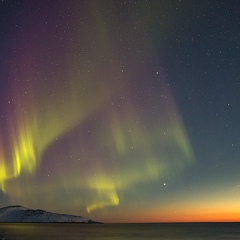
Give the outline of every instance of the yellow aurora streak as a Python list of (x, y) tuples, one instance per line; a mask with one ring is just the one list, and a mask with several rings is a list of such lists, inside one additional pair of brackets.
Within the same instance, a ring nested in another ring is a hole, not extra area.
[[(29, 205), (29, 196), (35, 196), (37, 202), (39, 196), (49, 196), (44, 200), (54, 204), (57, 198), (57, 191), (61, 191), (71, 196), (77, 195), (77, 197), (70, 197), (69, 203), (80, 203), (89, 212), (104, 208), (108, 206), (118, 206), (125, 199), (121, 193), (145, 182), (154, 182), (166, 177), (173, 177), (184, 169), (187, 164), (194, 158), (189, 141), (169, 88), (168, 84), (163, 84), (163, 90), (167, 96), (167, 101), (155, 96), (155, 100), (160, 107), (150, 125), (146, 119), (149, 111), (144, 114), (141, 108), (131, 96), (131, 92), (128, 88), (134, 73), (132, 69), (127, 75), (123, 71), (119, 60), (110, 61), (112, 49), (102, 41), (109, 41), (101, 19), (97, 18), (98, 27), (94, 35), (100, 44), (95, 48), (88, 47), (89, 52), (93, 52), (97, 56), (104, 56), (100, 60), (90, 56), (84, 56), (92, 59), (81, 64), (76, 62), (75, 52), (79, 50), (78, 44), (71, 44), (69, 53), (68, 60), (61, 68), (65, 69), (63, 75), (59, 76), (48, 73), (36, 74), (35, 71), (22, 70), (23, 80), (12, 88), (15, 99), (9, 108), (9, 116), (10, 120), (4, 136), (0, 138), (0, 188), (9, 197), (11, 202), (19, 202)], [(52, 161), (63, 161), (72, 166), (73, 171), (67, 173), (67, 169), (54, 168), (52, 180), (43, 184), (37, 193), (31, 180), (25, 183), (22, 177), (34, 180), (40, 166), (48, 149), (55, 147), (61, 150), (58, 140), (66, 137), (73, 132), (78, 132), (79, 146), (75, 142), (68, 144), (73, 146), (74, 160), (81, 159), (77, 163), (69, 161), (56, 152)], [(100, 122), (99, 127), (95, 127), (95, 132), (88, 140), (82, 132), (85, 125), (95, 120)], [(9, 148), (5, 150), (3, 142), (8, 135)], [(118, 104), (119, 94), (126, 95), (124, 101)], [(105, 151), (107, 156), (101, 155), (101, 151)], [(24, 79), (32, 78), (30, 83)], [(44, 80), (45, 74), (49, 76)], [(89, 142), (93, 145), (89, 148)], [(84, 163), (85, 154), (87, 159)]]
[[(83, 177), (79, 181), (77, 174), (70, 178), (66, 172), (62, 174), (55, 184), (59, 184), (66, 187), (66, 192), (70, 185), (74, 185), (76, 190), (86, 188), (90, 189), (87, 193), (85, 204), (88, 212), (108, 206), (118, 205), (121, 200), (119, 195), (119, 191), (130, 189), (136, 185), (148, 181), (155, 181), (167, 176), (174, 176), (177, 172), (181, 171), (184, 167), (193, 157), (190, 145), (179, 117), (175, 115), (174, 119), (167, 123), (161, 121), (146, 132), (141, 124), (134, 122), (138, 117), (137, 113), (130, 111), (127, 106), (122, 106), (126, 111), (125, 115), (121, 116), (117, 114), (108, 116), (109, 123), (107, 128), (100, 133), (108, 147), (109, 157), (109, 165), (112, 167), (111, 172), (106, 171), (100, 159), (95, 163), (97, 167), (92, 167), (88, 175)], [(26, 119), (20, 118), (19, 128), (17, 133), (12, 133), (14, 141), (12, 146), (12, 165), (7, 165), (6, 160), (2, 161), (1, 169), (1, 188), (13, 199), (21, 199), (22, 193), (18, 196), (12, 192), (11, 184), (7, 184), (9, 179), (18, 177), (23, 173), (29, 173), (33, 174), (40, 162), (43, 152), (49, 144), (53, 144), (53, 140), (67, 132), (67, 130), (76, 127), (76, 121), (80, 124), (84, 122), (80, 112), (68, 116), (64, 113), (57, 116), (55, 111), (48, 110), (45, 116), (49, 125), (44, 126), (37, 118), (25, 124)], [(100, 144), (102, 140), (95, 139), (93, 144)], [(65, 109), (71, 108), (71, 102), (69, 106), (65, 106)], [(71, 110), (76, 113), (77, 108)], [(38, 117), (43, 120), (43, 115)], [(3, 154), (2, 159), (7, 159)], [(22, 192), (28, 191), (27, 188)], [(99, 108), (103, 107), (99, 104)], [(30, 194), (31, 190), (26, 194)]]

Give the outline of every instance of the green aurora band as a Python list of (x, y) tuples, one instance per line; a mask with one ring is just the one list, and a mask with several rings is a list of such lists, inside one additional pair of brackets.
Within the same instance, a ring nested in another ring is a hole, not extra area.
[[(44, 35), (40, 38), (32, 38), (13, 58), (13, 62), (20, 63), (22, 67), (16, 70), (9, 69), (9, 76), (12, 80), (11, 89), (12, 95), (6, 109), (8, 119), (1, 130), (0, 145), (0, 188), (12, 203), (18, 203), (36, 206), (41, 202), (46, 206), (55, 204), (61, 196), (65, 196), (69, 205), (84, 209), (89, 213), (112, 206), (119, 206), (128, 200), (129, 192), (136, 192), (136, 200), (141, 194), (142, 185), (149, 184), (157, 184), (166, 178), (171, 179), (179, 175), (187, 165), (193, 162), (194, 156), (182, 121), (163, 70), (159, 69), (152, 71), (152, 66), (147, 67), (142, 63), (146, 60), (139, 56), (138, 49), (149, 52), (150, 58), (155, 58), (154, 50), (147, 41), (143, 41), (140, 46), (132, 46), (129, 54), (130, 58), (124, 61), (118, 56), (112, 57), (119, 47), (113, 40), (104, 23), (104, 17), (94, 11), (98, 6), (93, 2), (92, 10), (89, 14), (95, 27), (90, 34), (85, 34), (88, 30), (79, 23), (74, 23), (81, 29), (82, 34), (72, 32), (64, 40), (69, 49), (56, 49), (50, 53), (45, 49), (55, 41), (50, 39), (52, 28), (46, 26)], [(139, 78), (146, 78), (146, 86), (137, 84)], [(153, 85), (157, 80), (159, 89), (145, 87)], [(142, 95), (133, 93), (136, 87), (142, 90)], [(84, 50), (77, 43), (81, 39)], [(46, 176), (44, 180), (40, 180), (40, 175)], [(80, 51), (82, 55), (81, 61), (78, 60)], [(95, 39), (94, 45), (89, 39)], [(123, 47), (127, 49), (127, 42)]]

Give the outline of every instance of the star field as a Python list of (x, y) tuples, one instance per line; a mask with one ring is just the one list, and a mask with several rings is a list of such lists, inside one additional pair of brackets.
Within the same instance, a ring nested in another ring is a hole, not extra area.
[(240, 36), (239, 2), (235, 1), (190, 1), (186, 0), (156, 1), (145, 0), (109, 1), (46, 1), (4, 1), (0, 2), (0, 42), (1, 46), (0, 63), (0, 206), (17, 204), (57, 212), (79, 215), (106, 222), (202, 221), (239, 221), (240, 180), (239, 175), (239, 119), (238, 102), (240, 86), (239, 54)]

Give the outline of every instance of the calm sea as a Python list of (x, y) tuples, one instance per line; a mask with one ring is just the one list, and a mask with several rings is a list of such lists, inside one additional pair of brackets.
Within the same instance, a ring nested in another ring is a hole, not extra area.
[[(22, 224), (2, 224), (0, 226), (0, 239), (33, 240), (103, 240), (140, 240), (142, 239), (147, 240), (184, 239), (188, 240), (203, 239), (207, 240), (210, 239), (240, 239), (240, 223), (175, 223), (167, 224), (162, 223), (158, 224)], [(7, 238), (2, 237), (7, 235)]]

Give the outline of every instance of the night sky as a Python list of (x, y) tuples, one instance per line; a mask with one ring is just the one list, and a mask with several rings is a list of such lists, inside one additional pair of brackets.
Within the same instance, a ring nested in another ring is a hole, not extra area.
[(240, 221), (240, 73), (240, 1), (236, 0), (69, 0), (1, 0), (0, 5), (0, 207), (11, 205), (21, 205), (31, 208), (84, 216), (103, 222), (231, 221)]

